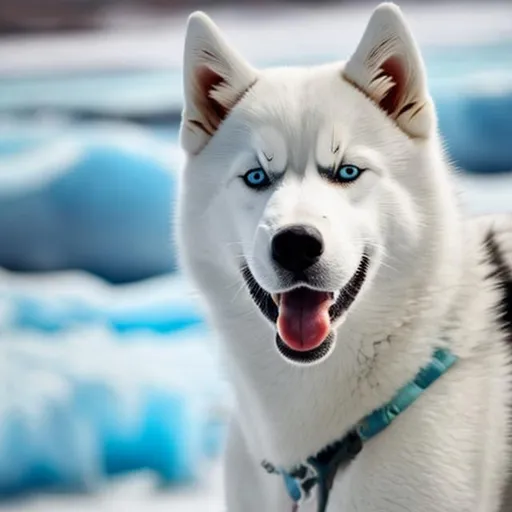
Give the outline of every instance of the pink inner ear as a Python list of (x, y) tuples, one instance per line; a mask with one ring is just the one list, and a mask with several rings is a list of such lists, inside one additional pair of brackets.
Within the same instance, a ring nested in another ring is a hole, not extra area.
[(208, 133), (212, 133), (226, 116), (229, 110), (211, 97), (211, 92), (213, 88), (221, 84), (225, 83), (224, 79), (207, 66), (202, 66), (196, 70), (197, 89), (195, 101), (198, 106), (205, 123), (201, 123), (204, 130)]
[(379, 104), (381, 108), (391, 116), (396, 112), (399, 106), (406, 87), (406, 76), (404, 67), (399, 57), (393, 56), (386, 60), (381, 66), (382, 73), (388, 76), (392, 79), (393, 84)]

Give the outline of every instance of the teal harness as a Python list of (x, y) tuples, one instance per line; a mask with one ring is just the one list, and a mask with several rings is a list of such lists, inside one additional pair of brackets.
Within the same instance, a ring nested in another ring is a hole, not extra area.
[(312, 496), (312, 491), (316, 488), (318, 501), (317, 512), (326, 512), (330, 491), (336, 474), (340, 468), (353, 460), (362, 449), (365, 443), (381, 432), (392, 423), (394, 419), (398, 416), (417, 400), (422, 393), (446, 372), (457, 360), (456, 356), (447, 349), (436, 349), (429, 364), (421, 369), (413, 380), (400, 389), (392, 400), (382, 407), (375, 410), (363, 419), (347, 434), (340, 440), (326, 447), (316, 455), (288, 471), (274, 466), (265, 460), (262, 465), (267, 472), (281, 475), (283, 479), (288, 494), (294, 504), (293, 510), (296, 511), (301, 504)]

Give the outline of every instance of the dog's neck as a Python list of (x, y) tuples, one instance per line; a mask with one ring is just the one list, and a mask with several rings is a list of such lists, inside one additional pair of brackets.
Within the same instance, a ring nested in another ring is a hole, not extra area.
[[(244, 333), (229, 328), (226, 341), (230, 372), (237, 400), (238, 419), (249, 438), (249, 445), (259, 453), (253, 454), (259, 458), (266, 458), (285, 466), (291, 466), (344, 435), (357, 421), (392, 398), (397, 389), (414, 377), (420, 366), (428, 361), (435, 346), (441, 339), (440, 325), (421, 320), (426, 307), (418, 300), (401, 310), (403, 316), (397, 315), (390, 319), (375, 318), (373, 322), (363, 322), (364, 310), (355, 312), (338, 331), (336, 348), (331, 356), (319, 365), (308, 367), (293, 366), (278, 354), (274, 344), (275, 330), (256, 310), (245, 318)], [(381, 330), (376, 328), (381, 322)]]

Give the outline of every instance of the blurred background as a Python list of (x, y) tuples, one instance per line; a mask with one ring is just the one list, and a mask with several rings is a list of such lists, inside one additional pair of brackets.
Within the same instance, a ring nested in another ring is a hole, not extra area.
[[(177, 270), (171, 218), (176, 196), (176, 173), (183, 159), (176, 140), (182, 101), (181, 58), (186, 16), (198, 7), (210, 13), (232, 41), (255, 65), (310, 64), (345, 58), (355, 49), (375, 2), (181, 0), (0, 0), (0, 509), (8, 511), (185, 512), (222, 511), (220, 462), (231, 393), (223, 378), (214, 335), (206, 327), (194, 291)], [(447, 151), (460, 170), (462, 199), (471, 213), (512, 210), (512, 2), (463, 2), (401, 2), (423, 51)]]

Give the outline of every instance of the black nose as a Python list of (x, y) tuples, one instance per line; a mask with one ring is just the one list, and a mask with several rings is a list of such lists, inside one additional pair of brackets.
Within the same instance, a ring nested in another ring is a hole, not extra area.
[(310, 267), (319, 260), (324, 250), (323, 240), (320, 231), (313, 226), (303, 225), (292, 225), (281, 229), (274, 235), (271, 245), (272, 257), (280, 266), (287, 270), (294, 272), (300, 272), (305, 270)]

